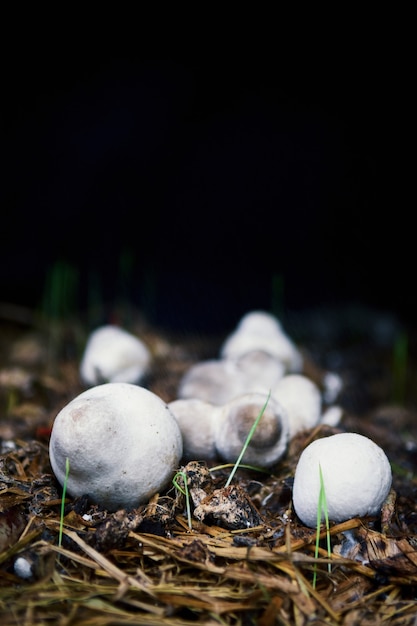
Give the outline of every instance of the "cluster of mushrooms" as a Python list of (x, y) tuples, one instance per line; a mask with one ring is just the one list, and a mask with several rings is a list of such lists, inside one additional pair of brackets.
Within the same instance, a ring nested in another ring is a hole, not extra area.
[[(341, 380), (331, 372), (324, 380), (322, 389), (303, 373), (303, 355), (287, 335), (276, 317), (264, 311), (252, 311), (245, 315), (223, 344), (218, 358), (200, 362), (190, 367), (181, 380), (176, 399), (168, 403), (140, 384), (150, 369), (152, 361), (151, 352), (141, 339), (116, 326), (102, 326), (90, 335), (80, 365), (80, 376), (87, 389), (62, 409), (54, 420), (49, 447), (51, 466), (58, 480), (73, 497), (89, 494), (92, 500), (111, 511), (134, 508), (168, 485), (182, 460), (207, 460), (219, 458), (232, 464), (237, 460), (251, 428), (262, 409), (263, 413), (241, 462), (265, 468), (274, 466), (285, 453), (291, 437), (322, 422), (336, 426), (343, 412), (334, 402), (341, 387)], [(341, 433), (313, 441), (301, 454), (294, 477), (293, 494), (294, 511), (305, 525), (315, 527), (321, 479), (325, 485), (329, 520), (343, 521), (357, 515), (377, 515), (391, 488), (392, 477), (390, 464), (383, 450), (367, 437), (353, 433)]]

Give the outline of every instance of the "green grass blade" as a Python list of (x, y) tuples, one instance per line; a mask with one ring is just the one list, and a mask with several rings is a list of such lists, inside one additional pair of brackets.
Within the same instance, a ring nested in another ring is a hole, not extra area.
[[(326, 531), (326, 536), (328, 557), (331, 558), (331, 546), (329, 526), (329, 520), (328, 513), (327, 500), (325, 491), (325, 487), (322, 472), (321, 466), (319, 463), (320, 482), (320, 486), (321, 500), (322, 508), (324, 512)], [(329, 562), (328, 567), (328, 572), (331, 573), (331, 565)]]
[[(331, 547), (327, 501), (326, 497), (324, 481), (321, 466), (319, 463), (319, 472), (320, 486), (317, 513), (316, 531), (315, 554), (315, 558), (318, 559), (320, 538), (321, 521), (322, 511), (324, 514), (326, 533), (327, 547), (328, 557), (331, 558)], [(315, 563), (314, 569), (312, 585), (314, 589), (316, 588), (317, 574), (317, 566)], [(328, 572), (331, 573), (331, 565), (329, 562), (328, 567)]]
[(266, 401), (264, 405), (251, 428), (240, 453), (239, 456), (227, 481), (225, 487), (229, 486), (236, 472), (245, 453), (248, 446), (259, 423), (259, 422), (263, 415), (265, 411), (271, 395), (271, 391), (269, 391)]
[[(188, 489), (187, 476), (184, 470), (176, 473), (172, 480), (175, 488), (181, 493), (185, 496), (186, 502), (187, 519), (188, 523), (189, 529), (192, 530), (192, 524), (190, 502), (190, 498)], [(184, 484), (184, 488), (179, 484), (178, 479), (180, 476)]]

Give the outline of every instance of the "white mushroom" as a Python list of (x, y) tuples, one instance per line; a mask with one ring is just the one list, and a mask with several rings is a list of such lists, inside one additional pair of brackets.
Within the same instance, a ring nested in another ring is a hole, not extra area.
[(14, 565), (14, 573), (19, 577), (23, 579), (31, 579), (34, 575), (34, 564), (30, 558), (21, 555), (15, 560)]
[(316, 384), (306, 376), (299, 374), (289, 374), (278, 381), (272, 391), (273, 397), (279, 401), (286, 410), (289, 422), (289, 434), (290, 438), (294, 437), (297, 433), (305, 429), (311, 428), (318, 424), (320, 420), (322, 408), (322, 402), (320, 390)]
[(247, 352), (254, 350), (263, 350), (279, 359), (285, 366), (288, 372), (298, 372), (302, 370), (303, 363), (303, 359), (301, 354), (289, 337), (284, 332), (280, 323), (276, 317), (264, 311), (253, 311), (245, 315), (240, 321), (235, 331), (230, 334), (226, 339), (221, 348), (220, 354), (223, 359), (235, 359)]
[(191, 398), (189, 399), (178, 399), (170, 402), (168, 405), (175, 417), (180, 428), (183, 440), (183, 457), (188, 460), (197, 460), (214, 459), (217, 455), (215, 440), (216, 421), (220, 414), (218, 407), (201, 399)]
[[(306, 526), (316, 527), (320, 490), (322, 484), (328, 513), (329, 521), (342, 522), (357, 516), (378, 515), (391, 487), (392, 475), (390, 463), (385, 453), (377, 444), (367, 437), (354, 433), (340, 433), (311, 442), (305, 449), (300, 456), (295, 472), (293, 488), (293, 499), (294, 509), (298, 517)], [(320, 520), (324, 521), (324, 513), (322, 509)], [(320, 469), (322, 476), (322, 483), (320, 477)]]
[[(188, 459), (212, 459), (217, 457), (234, 464), (241, 452), (252, 426), (268, 399), (268, 393), (249, 393), (237, 397), (220, 407), (197, 399), (179, 399), (171, 402), (168, 406), (176, 417), (182, 433), (184, 445), (184, 456)], [(288, 418), (284, 409), (274, 398), (270, 397), (265, 410), (256, 428), (244, 455), (243, 462), (255, 464), (264, 467), (269, 467), (279, 460), (286, 450), (288, 439)]]
[(321, 424), (333, 427), (337, 427), (340, 423), (344, 412), (342, 407), (338, 405), (333, 405), (325, 409), (320, 418), (320, 424)]
[(333, 372), (326, 372), (323, 377), (322, 383), (324, 388), (323, 393), (323, 398), (324, 402), (330, 404), (336, 401), (341, 392), (343, 388), (343, 381), (341, 377), (337, 374)]
[(246, 378), (242, 372), (234, 361), (220, 360), (213, 359), (204, 361), (195, 364), (189, 368), (181, 380), (177, 392), (178, 398), (197, 398), (214, 404), (221, 405), (240, 394), (244, 393)]
[(96, 385), (107, 382), (116, 382), (139, 383), (147, 372), (151, 361), (151, 354), (146, 345), (137, 337), (116, 325), (106, 325), (98, 328), (90, 334), (86, 344), (80, 365), (80, 375), (83, 382), (87, 385)]
[(253, 350), (235, 359), (213, 359), (200, 362), (195, 364), (188, 369), (180, 381), (177, 394), (180, 399), (197, 398), (217, 405), (221, 405), (245, 393), (254, 392), (268, 392), (284, 374), (284, 366), (277, 358), (261, 350)]
[(74, 497), (88, 494), (94, 502), (110, 510), (121, 508), (133, 508), (144, 502), (167, 485), (182, 457), (182, 437), (177, 421), (168, 407), (157, 395), (142, 387), (126, 383), (108, 383), (88, 389), (75, 398), (58, 413), (53, 424), (49, 447), (50, 461), (54, 473), (60, 483), (64, 485), (66, 470), (66, 458), (69, 462), (68, 493)]
[[(220, 415), (216, 420), (216, 431), (215, 438), (216, 448), (220, 456), (228, 462), (235, 462), (239, 456), (248, 435), (256, 419), (263, 408), (268, 397), (265, 393), (249, 393), (234, 399), (222, 407)], [(257, 465), (263, 467), (269, 467), (278, 461), (286, 451), (289, 431), (288, 424), (288, 418), (285, 410), (276, 399), (270, 397), (261, 419), (256, 428), (241, 462)]]
[(257, 349), (245, 353), (238, 357), (235, 362), (240, 372), (245, 376), (246, 382), (244, 392), (269, 392), (285, 374), (285, 368), (283, 363), (275, 356), (263, 350)]

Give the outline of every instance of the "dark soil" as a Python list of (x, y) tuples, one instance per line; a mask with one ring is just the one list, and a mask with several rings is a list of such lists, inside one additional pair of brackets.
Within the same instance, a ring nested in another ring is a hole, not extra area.
[[(4, 305), (0, 307), (0, 615), (2, 624), (67, 624), (86, 625), (117, 624), (258, 624), (265, 626), (276, 624), (416, 624), (417, 608), (417, 337), (391, 314), (354, 308), (336, 311), (326, 310), (287, 314), (284, 326), (305, 355), (306, 373), (319, 383), (327, 370), (339, 373), (345, 385), (337, 402), (343, 409), (343, 417), (337, 428), (321, 427), (302, 433), (293, 440), (284, 459), (267, 473), (239, 469), (230, 488), (223, 489), (231, 468), (211, 469), (218, 464), (197, 459), (182, 468), (188, 479), (192, 513), (190, 530), (184, 497), (174, 486), (137, 509), (110, 514), (85, 498), (66, 499), (62, 543), (60, 537), (62, 491), (49, 466), (48, 443), (53, 420), (61, 408), (84, 389), (78, 374), (79, 360), (90, 329), (82, 319), (40, 320), (32, 311)], [(331, 527), (332, 566), (329, 572), (324, 528), (317, 560), (314, 555), (316, 532), (303, 526), (292, 511), (291, 496), (292, 480), (299, 453), (312, 439), (345, 430), (362, 433), (384, 448), (393, 468), (393, 489), (381, 517), (355, 519)], [(167, 402), (175, 398), (179, 379), (193, 362), (216, 356), (224, 336), (175, 335), (153, 326), (136, 311), (124, 326), (141, 337), (153, 352), (153, 369), (144, 384)], [(26, 579), (15, 565), (21, 556), (28, 566)], [(342, 532), (352, 530), (352, 545), (347, 548)], [(203, 491), (205, 508), (192, 498)]]

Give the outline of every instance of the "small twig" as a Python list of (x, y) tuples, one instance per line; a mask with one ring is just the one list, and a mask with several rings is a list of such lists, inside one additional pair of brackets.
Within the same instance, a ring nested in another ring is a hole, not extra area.
[(65, 506), (65, 501), (66, 495), (67, 485), (69, 474), (69, 470), (70, 466), (68, 456), (66, 459), (66, 466), (65, 464), (66, 469), (62, 495), (61, 506), (60, 518), (59, 537), (58, 544), (60, 547), (62, 543), (63, 529), (64, 518)]

